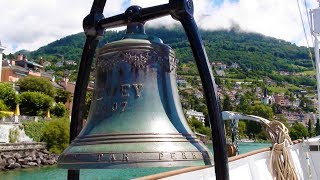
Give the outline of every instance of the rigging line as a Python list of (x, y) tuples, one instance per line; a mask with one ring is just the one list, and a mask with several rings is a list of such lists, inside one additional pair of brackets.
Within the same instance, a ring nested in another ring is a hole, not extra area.
[(306, 0), (304, 0), (304, 2), (305, 10), (308, 22), (309, 28), (309, 30), (311, 37), (312, 44), (314, 44), (314, 39), (313, 41), (311, 29), (312, 27), (311, 28), (311, 23), (308, 11), (307, 4)]
[[(308, 22), (310, 35), (312, 44), (314, 45), (314, 41), (312, 37), (313, 36), (312, 33), (311, 21), (309, 16), (310, 14), (308, 13), (307, 2), (308, 1), (304, 0), (304, 2), (305, 10)], [(310, 47), (308, 47), (309, 52), (309, 56), (310, 56), (312, 63), (314, 69), (315, 67), (313, 59), (313, 54), (310, 49), (312, 48)]]
[(297, 0), (298, 10), (299, 8), (299, 13), (303, 29), (305, 37), (307, 43), (307, 47), (309, 52), (309, 56), (311, 60), (313, 68), (315, 69), (315, 67), (313, 59), (312, 53), (310, 49), (309, 42), (307, 36), (307, 34), (305, 28), (303, 19), (300, 6), (299, 1), (300, 0)]

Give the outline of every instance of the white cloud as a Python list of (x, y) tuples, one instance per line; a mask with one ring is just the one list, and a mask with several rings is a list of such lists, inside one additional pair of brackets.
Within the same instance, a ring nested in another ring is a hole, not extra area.
[[(68, 35), (83, 31), (82, 28), (82, 19), (89, 13), (93, 0), (79, 0), (75, 1), (67, 0), (29, 0), (25, 1), (17, 0), (4, 0), (1, 3), (0, 38), (3, 45), (7, 47), (6, 53), (13, 52), (22, 49), (34, 50), (53, 41)], [(125, 0), (110, 1), (106, 2), (109, 7), (104, 13), (106, 17), (117, 14), (125, 10), (123, 5)]]
[[(77, 33), (82, 31), (82, 19), (87, 15), (90, 10), (93, 0), (79, 0), (75, 1), (67, 0), (29, 0), (25, 1), (17, 0), (3, 0), (1, 4), (0, 39), (3, 45), (7, 46), (7, 53), (22, 49), (34, 50), (55, 40), (71, 34)], [(238, 24), (245, 31), (255, 32), (297, 43), (299, 45), (306, 45), (301, 24), (296, 0), (242, 0), (234, 1), (226, 0), (221, 4), (214, 4), (212, 0), (194, 0), (195, 10), (195, 17), (199, 27), (210, 30), (214, 30), (223, 28), (228, 29), (234, 24)], [(147, 7), (164, 3), (168, 3), (168, 0), (159, 0), (155, 2), (148, 0), (108, 0), (106, 6), (104, 13), (106, 17), (123, 12), (129, 5), (139, 5), (143, 7)], [(178, 23), (170, 17), (166, 17), (159, 20), (155, 20), (148, 22), (147, 26), (163, 26), (169, 28)], [(318, 7), (316, 1), (312, 0), (307, 0), (310, 8)], [(307, 22), (305, 11), (303, 4), (303, 0), (300, 0), (305, 23)]]

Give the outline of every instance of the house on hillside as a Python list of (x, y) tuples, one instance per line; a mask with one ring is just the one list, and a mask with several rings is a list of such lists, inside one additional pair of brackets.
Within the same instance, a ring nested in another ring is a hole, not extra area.
[(225, 73), (224, 70), (220, 70), (216, 69), (215, 71), (217, 75), (223, 77), (227, 75)]
[[(68, 77), (64, 77), (62, 81), (59, 82), (59, 85), (63, 87), (64, 90), (69, 92), (71, 93), (71, 97), (69, 102), (65, 102), (67, 103), (65, 104), (67, 108), (71, 110), (73, 105), (73, 100), (75, 88), (76, 83), (74, 82), (69, 82), (69, 81)], [(87, 90), (88, 91), (93, 91), (94, 89), (94, 88), (88, 85)]]
[(68, 65), (76, 66), (78, 64), (74, 61), (72, 60), (69, 60), (65, 61), (65, 64)]
[(224, 70), (227, 69), (227, 65), (225, 63), (219, 62), (214, 62), (210, 65), (216, 69), (220, 70)]
[(194, 117), (198, 120), (204, 124), (205, 124), (205, 117), (203, 113), (204, 112), (200, 112), (190, 109), (191, 110), (187, 110), (186, 114), (189, 119), (193, 117)]
[(281, 106), (286, 106), (286, 104), (285, 97), (282, 95), (274, 95), (274, 97), (275, 103)]
[(232, 63), (230, 67), (233, 68), (238, 69), (240, 67), (238, 63), (234, 62), (235, 63)]
[(43, 66), (39, 64), (32, 61), (28, 61), (27, 57), (23, 57), (23, 55), (19, 54), (17, 60), (7, 60), (9, 59), (2, 60), (2, 65), (3, 65), (1, 73), (1, 81), (6, 82), (15, 82), (19, 80), (19, 78), (22, 78), (28, 76), (39, 77), (43, 77), (52, 80), (52, 75), (47, 73), (43, 70)]
[(59, 61), (60, 62), (58, 62), (54, 65), (57, 67), (63, 67), (64, 63)]
[(198, 90), (195, 90), (194, 95), (197, 99), (202, 99), (204, 96), (202, 92)]

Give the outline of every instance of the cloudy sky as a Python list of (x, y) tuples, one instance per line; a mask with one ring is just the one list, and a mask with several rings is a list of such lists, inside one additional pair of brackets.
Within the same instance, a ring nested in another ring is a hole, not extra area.
[[(90, 10), (93, 0), (27, 0), (23, 1), (19, 0), (1, 0), (0, 39), (3, 45), (7, 47), (6, 53), (14, 52), (22, 49), (35, 50), (53, 41), (64, 37), (68, 35), (77, 33), (82, 31), (82, 19), (87, 15)], [(302, 25), (300, 19), (297, 0), (194, 0), (195, 12), (196, 20), (200, 28), (211, 30), (221, 29), (222, 28), (227, 29), (234, 25), (238, 25), (245, 31), (262, 33), (263, 34), (292, 42), (298, 45), (307, 45), (306, 41), (304, 37)], [(157, 2), (148, 0), (107, 0), (106, 7), (104, 13), (106, 17), (121, 13), (130, 5), (138, 5), (145, 7), (166, 3), (169, 0), (157, 0)], [(308, 9), (318, 7), (318, 0), (298, 0), (300, 4), (310, 43), (311, 39), (308, 24), (304, 3), (306, 1)], [(179, 24), (168, 17), (146, 23), (149, 26), (169, 28)]]

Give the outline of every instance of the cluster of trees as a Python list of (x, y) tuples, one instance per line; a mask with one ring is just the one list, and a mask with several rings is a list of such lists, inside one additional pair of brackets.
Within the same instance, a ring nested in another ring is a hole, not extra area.
[(0, 83), (0, 111), (14, 111), (17, 104), (19, 104), (20, 110), (21, 115), (36, 116), (45, 116), (48, 111), (51, 110), (53, 115), (58, 117), (62, 117), (67, 114), (67, 110), (64, 104), (71, 99), (71, 93), (60, 89), (56, 90), (49, 80), (42, 78), (31, 77), (21, 78), (18, 82), (20, 89), (20, 94), (15, 91), (11, 84), (7, 83)]
[(53, 118), (52, 120), (48, 121), (29, 122), (25, 122), (23, 123), (26, 134), (34, 140), (34, 141), (39, 142), (46, 142), (49, 150), (50, 151), (54, 153), (60, 154), (64, 149), (68, 147), (69, 143), (70, 122), (68, 118)]
[(203, 134), (210, 138), (211, 138), (211, 129), (208, 127), (207, 127), (201, 122), (194, 117), (190, 117), (192, 118), (188, 119), (188, 124), (193, 131)]
[[(26, 122), (23, 123), (26, 134), (35, 141), (40, 142), (46, 142), (49, 150), (54, 153), (60, 153), (69, 145), (69, 132), (70, 122), (67, 116), (67, 110), (64, 104), (69, 101), (71, 97), (71, 93), (60, 89), (55, 89), (49, 80), (43, 78), (27, 77), (19, 80), (17, 83), (20, 87), (20, 94), (15, 91), (12, 84), (6, 83), (0, 83), (0, 111), (14, 111), (17, 104), (19, 104), (21, 115), (36, 116), (45, 116), (49, 109), (54, 117), (50, 121)], [(14, 142), (16, 137), (16, 131), (10, 131), (10, 141)]]

